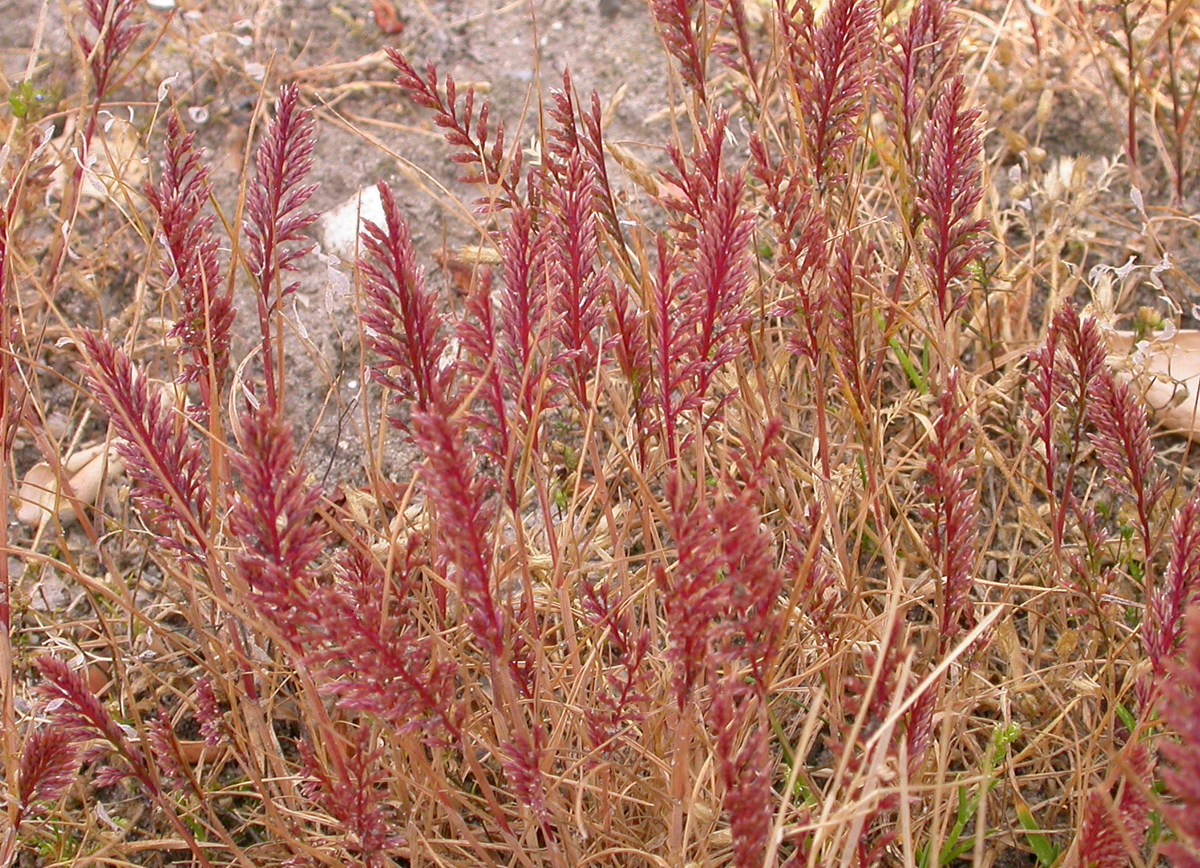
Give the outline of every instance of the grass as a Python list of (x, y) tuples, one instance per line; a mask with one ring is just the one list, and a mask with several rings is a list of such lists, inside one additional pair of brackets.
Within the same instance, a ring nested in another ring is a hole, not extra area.
[[(671, 70), (663, 137), (637, 149), (611, 135), (610, 94), (579, 94), (569, 73), (512, 117), (402, 44), (383, 55), (392, 88), (460, 177), (437, 193), (464, 245), (433, 250), (409, 191), (376, 177), (379, 206), (360, 233), (346, 297), (322, 285), (326, 315), (348, 340), (333, 361), (304, 311), (330, 267), (313, 247), (318, 140), (334, 120), (370, 141), (378, 129), (333, 112), (327, 81), (345, 67), (296, 73), (287, 61), (234, 68), (187, 35), (184, 17), (151, 20), (133, 0), (90, 0), (70, 13), (75, 85), (58, 85), (35, 58), (9, 89), (0, 220), (0, 425), (5, 445), (0, 507), (8, 534), (0, 576), (0, 734), (5, 800), (0, 866), (109, 864), (455, 866), (1199, 865), (1200, 498), (1188, 439), (1154, 427), (1138, 357), (1122, 359), (1114, 329), (1131, 325), (1166, 348), (1196, 301), (1183, 263), (1194, 262), (1196, 19), (1179, 0), (1095, 7), (1053, 2), (1026, 12), (942, 1), (755, 4), (653, 0), (643, 13)], [(189, 56), (197, 76), (256, 93), (252, 131), (234, 179), (196, 141), (197, 107), (138, 76), (170, 50)], [(1073, 105), (1091, 141), (1092, 154), (1072, 153), (1056, 111)], [(366, 83), (358, 106), (384, 99), (384, 86)]]

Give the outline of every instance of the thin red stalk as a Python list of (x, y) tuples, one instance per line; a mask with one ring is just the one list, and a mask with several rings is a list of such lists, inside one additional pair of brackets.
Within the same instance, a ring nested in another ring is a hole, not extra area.
[[(1177, 37), (1175, 24), (1171, 23), (1167, 28), (1167, 65), (1168, 73), (1167, 80), (1170, 97), (1172, 126), (1172, 156), (1175, 193), (1176, 204), (1182, 203), (1184, 175), (1184, 130), (1180, 107), (1182, 98), (1177, 54)], [(1164, 21), (1170, 21), (1172, 16), (1172, 0), (1164, 0)]]
[[(1130, 11), (1131, 0), (1122, 0), (1119, 4), (1122, 28), (1125, 41), (1127, 84), (1127, 147), (1127, 157), (1130, 168), (1137, 167), (1138, 149), (1136, 115), (1136, 100), (1139, 84), (1140, 64), (1135, 43), (1134, 32), (1138, 15), (1131, 18)], [(1143, 4), (1143, 11), (1147, 4)]]
[[(0, 210), (0, 451), (5, 456), (11, 456), (23, 412), (24, 394), (15, 356), (16, 349), (20, 344), (20, 313), (10, 272), (9, 255), (10, 210), (20, 189), (10, 191)], [(16, 721), (14, 702), (15, 687), (12, 636), (12, 576), (10, 572), (10, 559), (6, 554), (0, 560), (0, 748), (3, 752), (5, 779), (12, 782), (18, 773), (17, 762)], [(8, 468), (0, 468), (0, 522), (6, 528), (10, 526), (10, 490)], [(7, 812), (11, 841), (6, 841), (5, 849), (15, 845), (16, 828), (19, 823), (17, 809), (10, 800)], [(5, 858), (0, 858), (0, 865), (8, 864)]]

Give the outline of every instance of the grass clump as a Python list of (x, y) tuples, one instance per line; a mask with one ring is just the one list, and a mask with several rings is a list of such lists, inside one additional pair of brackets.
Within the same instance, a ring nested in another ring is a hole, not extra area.
[[(439, 135), (473, 202), (460, 209), (473, 255), (437, 253), (409, 222), (409, 190), (380, 179), (349, 272), (354, 400), (346, 398), (299, 310), (320, 256), (313, 242), (322, 92), (299, 76), (265, 77), (258, 125), (231, 200), (178, 103), (135, 131), (157, 157), (136, 185), (112, 157), (111, 120), (159, 43), (133, 0), (87, 0), (74, 35), (84, 90), (44, 117), (28, 82), (11, 88), (0, 234), (0, 425), (6, 449), (0, 504), (11, 530), (0, 577), (3, 788), (0, 864), (690, 866), (1119, 864), (1198, 863), (1200, 505), (1185, 439), (1156, 432), (1145, 402), (1145, 354), (1176, 336), (1186, 296), (1164, 244), (1193, 219), (1154, 211), (1149, 195), (1186, 197), (1194, 63), (1190, 11), (1142, 4), (1170, 58), (1166, 79), (1150, 80), (1146, 60), (1158, 51), (1122, 7), (1120, 39), (1105, 41), (1075, 19), (977, 20), (948, 0), (649, 4), (671, 74), (672, 127), (652, 157), (612, 138), (603, 96), (581, 97), (566, 70), (523, 128), (409, 50), (385, 53), (397, 92)], [(1124, 76), (1128, 126), (1111, 143), (1126, 159), (1096, 172), (1036, 145), (1039, 111), (986, 83), (998, 69), (1044, 69), (1070, 49), (1095, 51)], [(1116, 324), (1148, 301), (1141, 278), (1174, 305), (1123, 363)], [(1125, 183), (1143, 231), (1098, 239), (1092, 202)], [(305, 428), (324, 403), (335, 409), (354, 466), (321, 451)], [(1162, 121), (1162, 94), (1172, 109), (1159, 163), (1139, 161), (1139, 130)], [(1151, 266), (1099, 262), (1097, 250), (1137, 244)]]

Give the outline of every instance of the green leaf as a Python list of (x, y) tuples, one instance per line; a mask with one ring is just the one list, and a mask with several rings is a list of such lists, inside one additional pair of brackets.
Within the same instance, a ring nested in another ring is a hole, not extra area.
[(1017, 796), (1016, 811), (1019, 823), (1026, 833), (1025, 837), (1039, 864), (1045, 866), (1052, 866), (1057, 860), (1059, 854), (1058, 848), (1053, 845), (1044, 834), (1038, 825), (1027, 804)]

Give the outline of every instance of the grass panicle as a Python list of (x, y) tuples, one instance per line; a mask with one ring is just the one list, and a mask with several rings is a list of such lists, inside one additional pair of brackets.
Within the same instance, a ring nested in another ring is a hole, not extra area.
[(219, 397), (229, 376), (231, 328), (234, 318), (231, 286), (224, 280), (218, 256), (219, 242), (213, 231), (214, 215), (205, 212), (212, 193), (208, 169), (194, 144), (195, 133), (184, 133), (179, 117), (172, 115), (168, 117), (164, 159), (159, 184), (146, 186), (146, 195), (161, 224), (164, 245), (163, 270), (169, 286), (176, 288), (181, 298), (181, 313), (168, 336), (181, 342), (188, 360), (179, 379), (182, 384), (197, 382), (200, 388), (201, 406), (207, 415), (219, 407)]
[(285, 273), (297, 271), (298, 264), (313, 248), (304, 231), (318, 218), (306, 206), (317, 186), (305, 182), (312, 170), (315, 127), (310, 113), (299, 105), (299, 92), (294, 86), (285, 86), (280, 91), (275, 113), (256, 154), (254, 177), (246, 192), (245, 258), (257, 290), (256, 299), (262, 351), (266, 401), (273, 409), (279, 406), (282, 387), (279, 348), (272, 336), (285, 299), (297, 289), (298, 282), (283, 283)]

